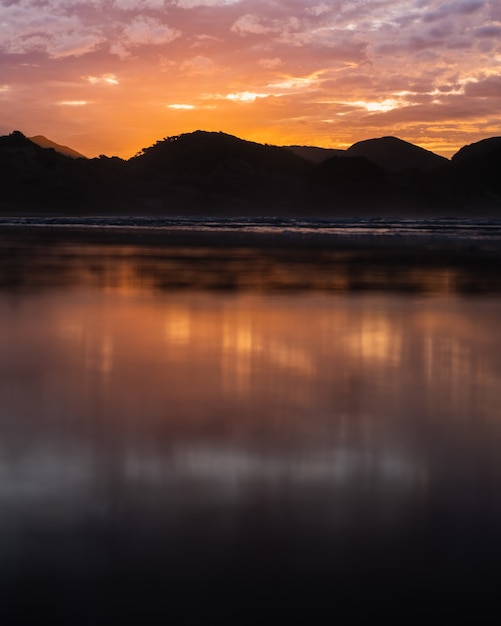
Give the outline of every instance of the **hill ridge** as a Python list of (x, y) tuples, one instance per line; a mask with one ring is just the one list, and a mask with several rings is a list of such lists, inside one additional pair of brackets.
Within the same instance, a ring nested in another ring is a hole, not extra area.
[(43, 135), (37, 135), (28, 138), (33, 142), (43, 148), (52, 148), (58, 152), (67, 156), (71, 158), (88, 158), (82, 154), (68, 146), (59, 144), (51, 140)]
[[(470, 157), (448, 160), (422, 148), (391, 136), (358, 142), (348, 149), (319, 162), (298, 154), (286, 146), (275, 146), (248, 141), (226, 133), (201, 130), (163, 138), (128, 160), (103, 155), (93, 159), (72, 158), (55, 150), (41, 147), (18, 131), (0, 138), (0, 182), (3, 194), (0, 198), (0, 211), (54, 211), (72, 214), (80, 212), (149, 212), (170, 214), (267, 215), (334, 215), (359, 216), (430, 215), (493, 214), (501, 216), (501, 181), (498, 174), (501, 164), (501, 143), (494, 139), (469, 146)], [(396, 157), (400, 164), (396, 169), (392, 162)]]
[(378, 138), (373, 138), (364, 140), (357, 142), (347, 149), (346, 156), (364, 156), (385, 169), (397, 172), (406, 169), (419, 169), (430, 170), (446, 163), (448, 159), (415, 144), (406, 141), (394, 136), (385, 136)]

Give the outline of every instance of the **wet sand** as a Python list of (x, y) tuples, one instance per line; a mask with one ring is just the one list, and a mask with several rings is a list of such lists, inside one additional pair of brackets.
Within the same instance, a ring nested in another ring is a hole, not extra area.
[(4, 285), (37, 281), (37, 272), (46, 279), (48, 269), (52, 269), (51, 279), (56, 284), (59, 278), (66, 284), (76, 279), (83, 262), (97, 275), (104, 276), (116, 271), (118, 259), (133, 266), (139, 280), (163, 290), (180, 288), (269, 290), (296, 289), (335, 291), (370, 290), (476, 293), (501, 291), (501, 238), (494, 237), (477, 239), (442, 235), (346, 234), (287, 230), (276, 232), (250, 232), (238, 229), (120, 227), (116, 226), (2, 225), (0, 229), (0, 283)]
[[(365, 390), (370, 392), (387, 359), (394, 378), (382, 378), (381, 394), (427, 378), (416, 374), (435, 355), (437, 389), (447, 390), (447, 355), (459, 382), (449, 387), (457, 400), (448, 429), (441, 414), (448, 403), (432, 403), (433, 396), (419, 394), (394, 423), (398, 435), (406, 418), (416, 413), (410, 452), (422, 441), (424, 458), (435, 468), (436, 481), (423, 482), (403, 516), (374, 518), (374, 503), (391, 501), (400, 491), (377, 491), (377, 481), (368, 469), (366, 482), (348, 481), (345, 492), (337, 483), (285, 483), (278, 495), (268, 483), (250, 482), (243, 501), (234, 493), (222, 516), (216, 499), (212, 509), (201, 491), (179, 490), (179, 501), (191, 493), (193, 500), (173, 512), (167, 483), (151, 493), (120, 472), (121, 447), (130, 433), (130, 450), (135, 450), (146, 422), (142, 404), (134, 420), (121, 421), (130, 402), (124, 402), (109, 423), (91, 410), (77, 423), (62, 398), (78, 413), (80, 406), (66, 381), (66, 372), (77, 371), (76, 381), (106, 381), (110, 373), (104, 361), (88, 361), (91, 347), (107, 349), (106, 336), (118, 326), (102, 323), (109, 292), (126, 286), (140, 304), (148, 290), (169, 292), (159, 307), (159, 332), (139, 313), (120, 346), (126, 348), (137, 335), (140, 354), (155, 354), (160, 336), (169, 348), (163, 353), (171, 367), (161, 381), (176, 380), (183, 365), (173, 357), (183, 344), (182, 325), (174, 324), (171, 344), (165, 342), (168, 306), (175, 306), (174, 290), (219, 290), (337, 292), (384, 290), (430, 294), (498, 294), (501, 290), (501, 244), (496, 240), (441, 237), (347, 236), (319, 233), (255, 233), (219, 230), (30, 226), (0, 227), (0, 287), (6, 291), (4, 330), (12, 339), (11, 362), (6, 354), (4, 395), (16, 410), (5, 412), (4, 437), (13, 439), (11, 463), (24, 458), (40, 464), (39, 449), (54, 462), (54, 450), (70, 451), (72, 427), (78, 440), (92, 441), (90, 460), (103, 448), (105, 465), (97, 465), (96, 491), (89, 490), (88, 516), (58, 517), (52, 503), (41, 501), (42, 521), (26, 516), (26, 528), (14, 526), (5, 541), (2, 582), (5, 623), (16, 623), (23, 610), (32, 622), (49, 615), (53, 624), (157, 623), (175, 615), (178, 623), (198, 623), (213, 614), (238, 624), (251, 614), (255, 621), (269, 615), (270, 601), (282, 620), (301, 614), (314, 623), (318, 607), (333, 616), (363, 614), (372, 618), (379, 607), (397, 611), (397, 600), (408, 600), (406, 611), (430, 610), (435, 600), (449, 613), (460, 611), (462, 601), (478, 608), (477, 597), (485, 604), (491, 588), (496, 599), (499, 572), (498, 435), (497, 420), (468, 414), (469, 407), (488, 402), (500, 369), (470, 347), (468, 327), (475, 337), (495, 329), (486, 341), (496, 356), (497, 327), (476, 314), (470, 327), (460, 323), (458, 336), (448, 334), (452, 324), (441, 314), (433, 318), (433, 299), (428, 299), (417, 328), (429, 327), (432, 343), (418, 342), (428, 350), (406, 377), (399, 378), (390, 347), (368, 326), (370, 344), (354, 343), (352, 348), (366, 359), (351, 366), (342, 353), (317, 371), (327, 376), (324, 413), (332, 436), (345, 398), (348, 430), (366, 422), (366, 412), (357, 410), (364, 395), (360, 377), (366, 371)], [(83, 343), (63, 354), (80, 355), (85, 363), (103, 365), (102, 378), (86, 378), (87, 370), (73, 369), (63, 361), (58, 376), (49, 377), (55, 337), (64, 346), (81, 338)], [(222, 442), (234, 431), (236, 450), (245, 440), (245, 428), (233, 431), (235, 420), (251, 403), (231, 404), (225, 423), (220, 409), (212, 411)], [(75, 286), (97, 287), (96, 328), (79, 336), (73, 307), (85, 305), (77, 320), (89, 323), (88, 291), (80, 301)], [(46, 331), (43, 304), (50, 301), (52, 288), (67, 288), (64, 312), (55, 304), (47, 310), (64, 322), (62, 335)], [(171, 436), (154, 428), (140, 451), (169, 459)], [(47, 403), (24, 415), (25, 396), (30, 397), (26, 380), (36, 386)], [(134, 400), (138, 379), (117, 379), (117, 388)], [(346, 327), (330, 314), (330, 331), (345, 347)], [(262, 355), (274, 342), (257, 341), (255, 376), (262, 372)], [(222, 337), (226, 358), (233, 334), (204, 331), (199, 337)], [(285, 397), (294, 396), (299, 369), (292, 369), (291, 383), (283, 385)], [(192, 421), (178, 418), (180, 432), (195, 440)], [(289, 443), (295, 422), (285, 410), (283, 435)], [(138, 370), (147, 382), (155, 371), (148, 360)], [(235, 332), (234, 343), (248, 356), (248, 343)], [(74, 502), (74, 492), (56, 490), (64, 504)], [(407, 314), (402, 314), (388, 338), (408, 324)], [(95, 384), (96, 402), (100, 403), (107, 386)], [(375, 428), (387, 418), (386, 409), (373, 416)], [(309, 323), (296, 323), (288, 338), (294, 338)], [(305, 408), (304, 424), (321, 424)], [(26, 440), (33, 442), (34, 454), (22, 456)], [(401, 350), (405, 357), (416, 345), (410, 338)], [(90, 507), (101, 494), (109, 508)], [(272, 399), (277, 395), (276, 376), (269, 378)], [(59, 445), (42, 447), (47, 432)], [(55, 484), (66, 477), (55, 464)], [(38, 370), (33, 365), (37, 344), (41, 355)], [(25, 319), (26, 325), (13, 334), (14, 322)], [(174, 382), (168, 397), (171, 404), (179, 388)], [(262, 408), (252, 414), (251, 425), (258, 424)], [(342, 393), (333, 384), (333, 373), (338, 372)], [(143, 328), (152, 328), (153, 340), (149, 344)], [(248, 317), (235, 316), (235, 331)], [(420, 418), (428, 398), (433, 409)], [(189, 310), (199, 320), (198, 303)], [(14, 338), (26, 340), (24, 352)], [(195, 385), (188, 387), (189, 398), (195, 396)], [(293, 468), (302, 458), (291, 455)], [(295, 355), (285, 350), (285, 362)], [(144, 517), (145, 504), (153, 513)], [(345, 318), (352, 320), (356, 306)]]

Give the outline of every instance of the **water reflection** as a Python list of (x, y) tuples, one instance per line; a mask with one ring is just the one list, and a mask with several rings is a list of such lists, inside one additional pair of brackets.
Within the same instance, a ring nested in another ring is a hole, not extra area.
[[(501, 556), (496, 527), (501, 520), (500, 389), (501, 370), (500, 299), (491, 293), (478, 298), (393, 292), (342, 292), (311, 289), (278, 293), (261, 289), (211, 290), (158, 288), (158, 276), (167, 270), (163, 260), (130, 258), (130, 249), (102, 258), (86, 250), (72, 250), (71, 262), (56, 269), (66, 280), (53, 280), (46, 265), (36, 262), (32, 277), (29, 256), (14, 289), (8, 284), (0, 291), (0, 550), (5, 584), (46, 576), (57, 585), (68, 576), (80, 581), (113, 580), (123, 571), (136, 589), (142, 575), (159, 585), (176, 584), (180, 589), (226, 585), (359, 585), (362, 564), (373, 586), (383, 581), (422, 581), (424, 558), (436, 580), (446, 576), (455, 584), (465, 576), (481, 580), (492, 555)], [(308, 285), (319, 279), (303, 266)], [(105, 270), (94, 271), (96, 258)], [(285, 267), (295, 277), (295, 267)]]
[(171, 292), (175, 290), (288, 291), (312, 290), (344, 293), (348, 291), (390, 291), (437, 294), (468, 293), (501, 293), (501, 259), (497, 248), (478, 250), (474, 248), (419, 248), (414, 244), (408, 247), (370, 247), (327, 244), (323, 247), (301, 246), (282, 247), (224, 245), (211, 247), (122, 245), (114, 244), (78, 243), (39, 236), (31, 240), (3, 240), (0, 232), (0, 287), (7, 289), (42, 289), (83, 285), (116, 291), (156, 290)]

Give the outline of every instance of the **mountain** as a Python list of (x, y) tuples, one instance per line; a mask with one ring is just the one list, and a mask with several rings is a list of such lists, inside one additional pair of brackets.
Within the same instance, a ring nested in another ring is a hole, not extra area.
[(0, 172), (7, 185), (12, 184), (17, 180), (34, 180), (38, 175), (48, 177), (64, 169), (68, 163), (68, 158), (52, 149), (44, 149), (24, 136), (21, 132), (15, 131), (7, 136), (0, 137)]
[(166, 138), (147, 148), (130, 160), (136, 170), (148, 169), (149, 173), (160, 172), (165, 175), (207, 176), (221, 169), (236, 171), (271, 173), (291, 175), (296, 172), (304, 172), (310, 165), (302, 158), (290, 152), (287, 148), (260, 144), (244, 140), (222, 132), (210, 132), (198, 130), (194, 132)]
[(198, 131), (162, 139), (127, 161), (115, 157), (73, 158), (51, 148), (44, 148), (17, 131), (0, 138), (0, 211), (4, 213), (61, 213), (66, 214), (139, 213), (253, 216), (315, 215), (366, 216), (501, 215), (501, 138), (492, 138), (464, 148), (450, 161), (397, 138), (389, 137), (361, 142), (318, 163), (295, 153), (290, 148), (265, 145), (240, 139), (224, 133)]
[(4, 210), (29, 206), (39, 206), (46, 207), (48, 200), (56, 203), (60, 200), (71, 198), (73, 191), (72, 179), (66, 166), (69, 159), (53, 150), (48, 150), (29, 140), (20, 131), (15, 131), (7, 136), (0, 137), (0, 186), (2, 190), (0, 208)]
[(330, 149), (311, 146), (286, 146), (296, 154), (315, 163), (320, 164), (332, 157), (365, 157), (375, 164), (390, 172), (397, 172), (409, 169), (429, 170), (446, 163), (447, 159), (429, 151), (395, 137), (384, 137), (376, 139), (371, 139), (358, 142), (346, 150)]
[(58, 144), (54, 142), (42, 135), (39, 135), (28, 138), (33, 142), (43, 148), (52, 148), (57, 152), (71, 158), (87, 158), (87, 157), (67, 146)]
[(473, 194), (476, 197), (480, 195), (495, 204), (501, 203), (501, 137), (492, 137), (463, 147), (453, 156), (451, 166), (446, 173), (448, 185), (455, 190), (459, 190), (467, 202)]
[(501, 137), (491, 137), (463, 147), (452, 157), (452, 161), (456, 163), (462, 161), (469, 159), (481, 159), (495, 157), (501, 150)]
[(285, 147), (287, 148), (299, 156), (318, 164), (333, 156), (343, 156), (346, 151), (338, 149), (333, 149), (311, 146), (290, 145)]
[(429, 151), (395, 137), (388, 136), (380, 138), (364, 140), (356, 143), (346, 150), (345, 155), (350, 157), (354, 156), (361, 157), (365, 157), (381, 167), (389, 171), (397, 172), (409, 169), (429, 170), (447, 163), (447, 159)]
[(122, 200), (130, 191), (130, 185), (123, 168), (124, 162), (117, 158), (89, 159), (78, 159), (67, 156), (51, 148), (44, 148), (27, 138), (19, 131), (15, 131), (9, 135), (0, 137), (0, 211), (22, 210), (32, 212), (41, 210), (45, 211), (71, 213), (77, 211), (97, 210), (115, 200), (123, 205)]
[(287, 210), (297, 200), (303, 177), (315, 166), (286, 148), (255, 143), (220, 132), (195, 131), (177, 136), (168, 137), (145, 149), (141, 153), (129, 160), (128, 167), (131, 176), (143, 182), (144, 193), (151, 198), (152, 189), (162, 205), (172, 210), (175, 205), (181, 210), (197, 206), (205, 211), (234, 211), (256, 213)]

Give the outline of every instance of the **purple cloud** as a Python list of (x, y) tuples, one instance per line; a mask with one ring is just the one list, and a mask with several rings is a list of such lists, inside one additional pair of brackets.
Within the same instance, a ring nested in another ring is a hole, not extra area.
[(481, 80), (465, 84), (465, 95), (469, 97), (476, 98), (498, 99), (501, 98), (501, 76), (494, 76)]

